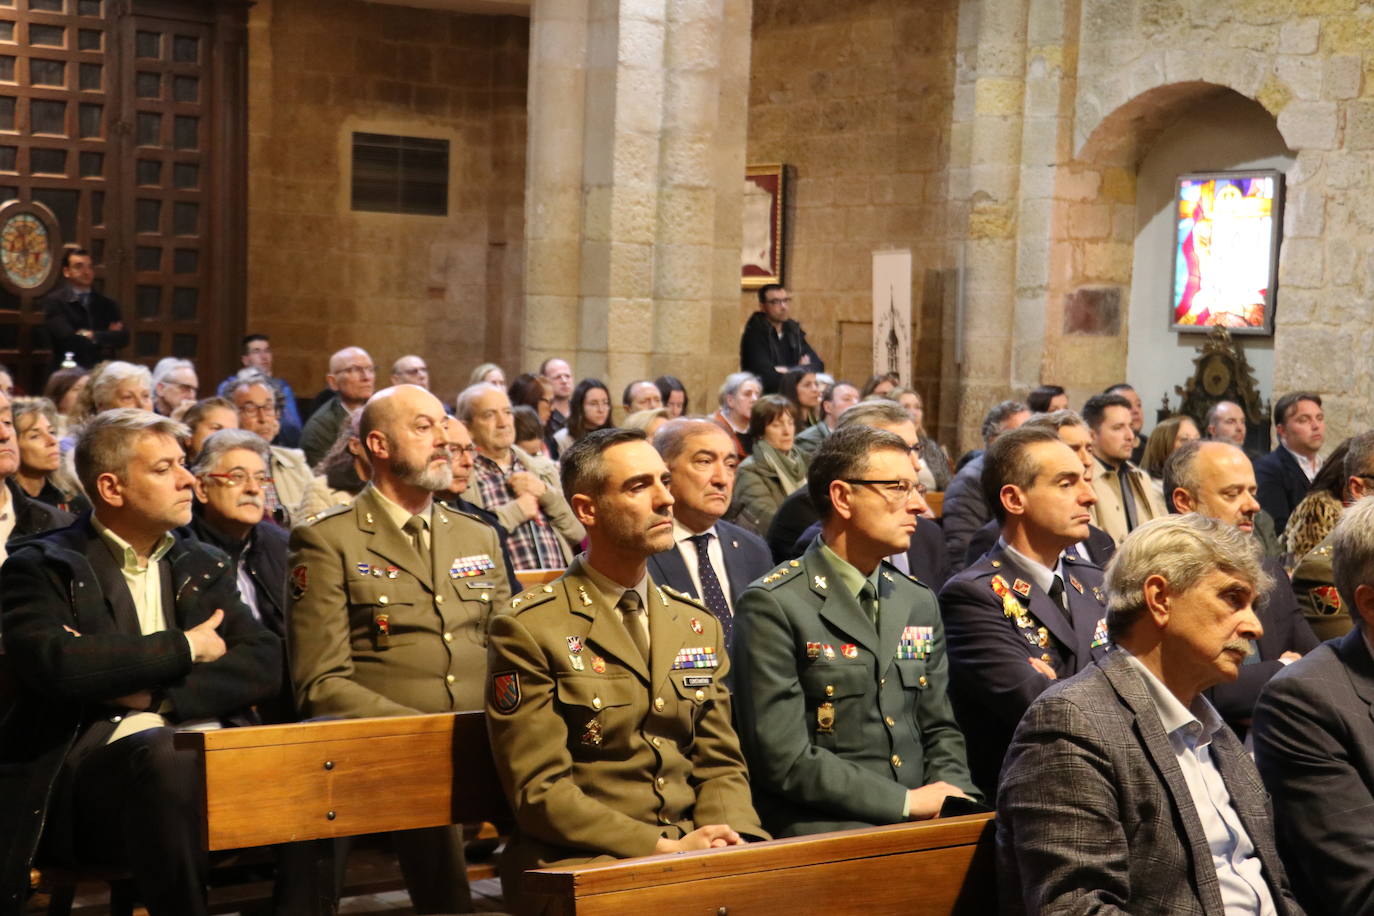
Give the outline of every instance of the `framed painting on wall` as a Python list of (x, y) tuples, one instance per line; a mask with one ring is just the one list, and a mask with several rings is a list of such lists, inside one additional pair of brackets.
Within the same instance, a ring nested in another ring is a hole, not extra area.
[(782, 282), (783, 213), (785, 182), (785, 167), (780, 164), (747, 166), (744, 187), (742, 257), (741, 277), (743, 289), (757, 289), (767, 284)]
[(1174, 269), (1171, 290), (1171, 331), (1206, 331), (1214, 327), (1225, 327), (1233, 334), (1272, 335), (1282, 217), (1283, 173), (1275, 170), (1192, 173), (1177, 178), (1175, 201)]

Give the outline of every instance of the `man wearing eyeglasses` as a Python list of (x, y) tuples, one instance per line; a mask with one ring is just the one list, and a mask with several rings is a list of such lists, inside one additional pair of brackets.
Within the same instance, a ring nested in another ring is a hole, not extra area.
[(758, 290), (759, 309), (747, 320), (740, 342), (740, 368), (759, 377), (765, 394), (778, 393), (782, 376), (792, 369), (801, 368), (818, 373), (824, 372), (824, 363), (808, 342), (799, 322), (789, 317), (792, 299), (788, 291), (779, 284), (766, 284)]
[(1027, 708), (1054, 681), (1078, 673), (1107, 652), (1102, 571), (1071, 548), (1088, 536), (1095, 496), (1082, 459), (1054, 430), (1037, 424), (1002, 433), (986, 451), (982, 480), (983, 496), (1001, 526), (997, 545), (971, 566), (952, 578), (939, 595), (949, 643), (951, 697), (968, 741), (969, 761), (976, 783), (990, 796), (995, 795), (1001, 763), (1016, 725)]
[(238, 410), (240, 428), (256, 434), (269, 445), (268, 482), (266, 493), (268, 515), (288, 527), (300, 521), (298, 509), (301, 505), (311, 484), (312, 476), (306, 457), (302, 450), (279, 444), (280, 422), (275, 394), (268, 378), (260, 373), (250, 373), (242, 375), (228, 395)]
[(966, 764), (964, 742), (947, 697), (944, 637), (934, 592), (884, 559), (905, 550), (918, 523), (917, 475), (907, 443), (895, 434), (865, 425), (843, 426), (824, 441), (810, 467), (807, 486), (822, 517), (822, 533), (799, 560), (787, 561), (751, 585), (736, 602), (735, 637), (736, 721), (751, 773), (755, 805), (767, 829), (778, 837), (937, 817), (950, 797), (967, 799), (977, 795)]
[[(279, 637), (286, 637), (285, 594), (288, 533), (266, 518), (266, 495), (272, 483), (269, 467), (271, 453), (260, 435), (244, 430), (225, 429), (208, 437), (191, 469), (196, 500), (189, 529), (196, 538), (225, 552), (234, 566), (239, 596), (256, 619)], [(289, 679), (283, 670), (284, 687), (272, 710), (259, 707), (267, 722), (295, 721)]]
[(355, 411), (362, 408), (374, 393), (376, 370), (373, 360), (366, 351), (358, 347), (348, 347), (332, 354), (325, 383), (336, 395), (312, 414), (302, 430), (300, 445), (311, 467), (319, 462), (333, 445), (349, 416)]

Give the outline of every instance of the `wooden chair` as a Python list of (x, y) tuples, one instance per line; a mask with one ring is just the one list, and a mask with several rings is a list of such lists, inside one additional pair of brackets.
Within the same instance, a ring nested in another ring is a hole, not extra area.
[(919, 913), (923, 916), (980, 916), (997, 912), (993, 815), (981, 814), (950, 819), (821, 834), (728, 848), (529, 872), (527, 887), (548, 901), (547, 913), (569, 916), (622, 916), (627, 913), (651, 913), (657, 916), (745, 913), (820, 913), (827, 914)]

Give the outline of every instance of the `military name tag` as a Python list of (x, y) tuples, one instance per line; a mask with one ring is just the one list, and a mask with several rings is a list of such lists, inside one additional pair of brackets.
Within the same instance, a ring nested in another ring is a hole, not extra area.
[(709, 686), (713, 681), (713, 676), (687, 676), (682, 679), (685, 687), (700, 687)]

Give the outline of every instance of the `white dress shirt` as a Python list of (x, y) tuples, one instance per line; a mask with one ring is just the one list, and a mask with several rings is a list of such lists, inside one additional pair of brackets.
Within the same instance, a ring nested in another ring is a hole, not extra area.
[(1210, 754), (1211, 739), (1224, 723), (1209, 701), (1200, 693), (1190, 707), (1184, 707), (1175, 695), (1138, 659), (1126, 651), (1127, 657), (1140, 673), (1169, 739), (1203, 828), (1211, 853), (1226, 914), (1257, 914), (1261, 916), (1274, 916), (1276, 909), (1254, 846), (1236, 812), (1221, 774)]
[[(678, 519), (673, 518), (674, 542), (686, 567), (696, 595), (701, 599), (705, 600), (700, 578), (699, 555), (696, 546), (688, 540), (699, 533), (688, 530)], [(708, 545), (708, 556), (717, 575), (727, 604), (734, 614), (730, 584), (719, 533), (714, 525), (704, 532), (712, 535)]]

